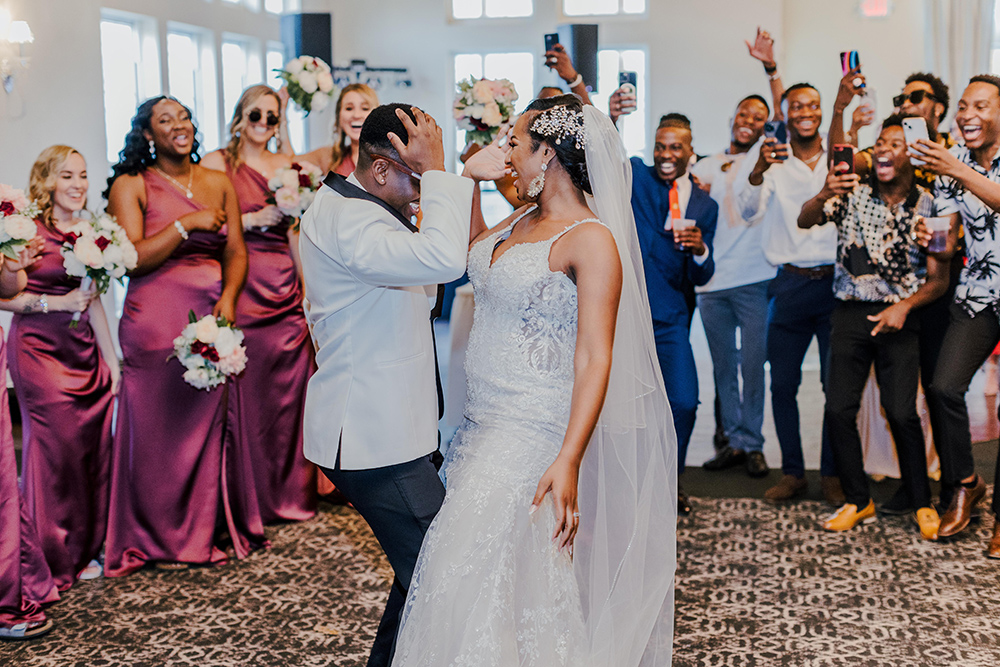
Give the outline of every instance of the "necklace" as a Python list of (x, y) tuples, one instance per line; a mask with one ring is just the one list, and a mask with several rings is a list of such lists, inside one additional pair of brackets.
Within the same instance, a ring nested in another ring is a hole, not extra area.
[(193, 199), (193, 191), (190, 189), (193, 181), (193, 166), (190, 167), (189, 172), (188, 184), (185, 186), (158, 167), (154, 166), (153, 169), (171, 182), (185, 193), (188, 199)]
[(822, 150), (811, 158), (807, 159), (798, 158), (803, 162), (808, 165), (813, 165), (823, 154)]

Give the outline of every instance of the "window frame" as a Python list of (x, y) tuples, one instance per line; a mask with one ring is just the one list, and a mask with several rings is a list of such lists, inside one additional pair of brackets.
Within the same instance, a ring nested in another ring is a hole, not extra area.
[(541, 0), (528, 0), (531, 4), (531, 9), (528, 14), (515, 16), (492, 16), (487, 14), (486, 9), (486, 3), (490, 0), (477, 0), (481, 8), (481, 12), (479, 16), (469, 17), (459, 17), (455, 15), (455, 0), (448, 0), (448, 18), (450, 22), (460, 23), (478, 21), (494, 21), (535, 19), (537, 12), (537, 3)]
[[(171, 21), (167, 25), (164, 49), (167, 68), (167, 89), (172, 96), (177, 97), (170, 88), (171, 63), (169, 42), (171, 34), (189, 37), (194, 41), (198, 51), (195, 75), (195, 102), (192, 110), (202, 136), (201, 141), (206, 147), (217, 144), (221, 146), (225, 144), (226, 128), (229, 121), (220, 104), (220, 83), (218, 75), (219, 67), (214, 32), (208, 29)], [(212, 127), (214, 136), (206, 135), (206, 127)]]
[(636, 20), (640, 20), (648, 17), (650, 8), (650, 3), (655, 0), (643, 0), (645, 4), (643, 10), (639, 12), (624, 12), (623, 7), (625, 0), (616, 0), (619, 8), (613, 13), (584, 13), (576, 14), (566, 12), (566, 3), (573, 0), (558, 0), (558, 4), (557, 11), (562, 21), (570, 22), (577, 21), (584, 18), (593, 18), (603, 20), (623, 20), (627, 21)]

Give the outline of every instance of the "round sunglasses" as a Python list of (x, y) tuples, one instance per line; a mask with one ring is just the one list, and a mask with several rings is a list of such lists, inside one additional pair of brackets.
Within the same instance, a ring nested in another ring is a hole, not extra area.
[[(253, 109), (247, 116), (249, 123), (256, 123), (260, 122), (263, 116), (262, 112), (258, 109)], [(267, 112), (266, 124), (269, 126), (276, 126), (280, 121), (279, 117), (271, 112)]]

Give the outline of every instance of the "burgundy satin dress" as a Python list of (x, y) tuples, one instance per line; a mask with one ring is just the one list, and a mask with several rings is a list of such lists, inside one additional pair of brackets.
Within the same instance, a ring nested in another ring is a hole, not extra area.
[[(237, 324), (244, 331), (248, 362), (238, 387), (242, 409), (237, 417), (231, 409), (231, 417), (238, 419), (238, 426), (232, 430), (232, 436), (244, 439), (251, 454), (261, 515), (264, 522), (304, 520), (314, 516), (317, 506), (316, 468), (303, 455), (303, 416), (306, 386), (314, 368), (314, 352), (303, 308), (303, 291), (289, 246), (287, 221), (266, 231), (256, 228), (245, 231), (249, 262), (248, 278), (237, 307)], [(245, 164), (229, 174), (238, 195), (242, 213), (255, 212), (265, 207), (270, 191), (263, 175)]]
[[(0, 392), (0, 625), (11, 627), (23, 622), (45, 621), (42, 605), (58, 601), (59, 594), (37, 537), (34, 524), (21, 498), (18, 488), (16, 458), (11, 427), (7, 390)], [(0, 330), (0, 377), (6, 377), (6, 363), (5, 344)]]
[[(69, 328), (73, 312), (14, 314), (9, 336), (8, 359), (11, 376), (18, 396), (23, 428), (21, 494), (35, 525), (47, 561), (60, 591), (68, 589), (92, 559), (98, 559), (105, 537), (107, 524), (113, 406), (110, 370), (100, 353), (87, 311), (83, 312), (77, 328)], [(27, 269), (27, 293), (63, 295), (79, 287), (81, 279), (67, 276), (59, 250), (63, 235), (39, 221), (38, 233), (45, 243), (37, 262)]]
[[(195, 231), (153, 272), (130, 278), (118, 335), (124, 358), (116, 431), (113, 445), (111, 495), (105, 566), (106, 576), (124, 576), (153, 561), (204, 564), (224, 563), (229, 540), (236, 558), (246, 557), (253, 549), (267, 545), (258, 507), (249, 452), (236, 440), (226, 438), (228, 394), (234, 380), (209, 391), (193, 388), (182, 379), (184, 367), (173, 358), (173, 340), (188, 322), (189, 309), (199, 317), (210, 314), (221, 293), (224, 234)], [(152, 236), (184, 215), (205, 207), (184, 195), (153, 170), (143, 172), (146, 192), (145, 235)]]
[(349, 147), (348, 147), (346, 156), (344, 158), (341, 162), (333, 171), (338, 174), (346, 178), (352, 174), (356, 168), (356, 166), (352, 158)]

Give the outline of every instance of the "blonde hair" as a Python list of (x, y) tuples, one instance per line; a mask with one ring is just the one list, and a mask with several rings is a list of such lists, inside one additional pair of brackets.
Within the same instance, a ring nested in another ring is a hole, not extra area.
[(350, 153), (347, 142), (348, 138), (341, 128), (340, 121), (345, 95), (352, 92), (358, 93), (368, 101), (372, 108), (378, 107), (379, 103), (377, 93), (368, 85), (360, 83), (346, 85), (341, 91), (336, 106), (336, 114), (334, 124), (332, 156), (332, 163), (331, 170), (336, 170)]
[[(64, 145), (53, 145), (43, 150), (36, 160), (31, 169), (29, 181), (28, 197), (36, 202), (40, 209), (39, 217), (45, 224), (50, 226), (54, 225), (53, 218), (54, 203), (52, 195), (55, 189), (56, 180), (61, 168), (72, 154), (84, 156), (72, 147)], [(83, 208), (87, 208), (85, 199)]]
[[(232, 170), (236, 170), (242, 163), (240, 156), (240, 150), (243, 142), (242, 131), (246, 124), (244, 117), (245, 111), (265, 95), (271, 95), (278, 103), (278, 114), (280, 118), (282, 104), (277, 92), (268, 85), (258, 84), (245, 89), (236, 104), (229, 127), (230, 139), (224, 150), (224, 156), (227, 164)], [(278, 126), (274, 128), (276, 138), (278, 135)]]

